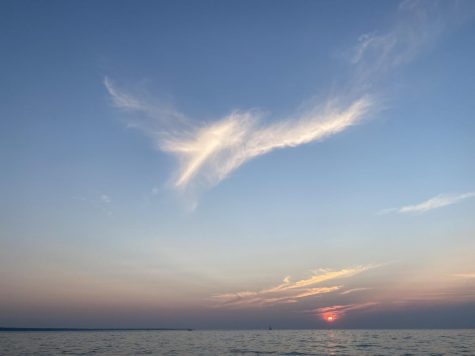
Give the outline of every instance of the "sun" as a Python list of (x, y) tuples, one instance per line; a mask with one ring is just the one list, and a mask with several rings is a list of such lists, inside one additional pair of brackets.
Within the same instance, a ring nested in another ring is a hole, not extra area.
[(332, 323), (336, 321), (339, 319), (339, 315), (335, 313), (332, 313), (328, 312), (326, 313), (322, 313), (320, 316), (324, 321), (328, 323)]

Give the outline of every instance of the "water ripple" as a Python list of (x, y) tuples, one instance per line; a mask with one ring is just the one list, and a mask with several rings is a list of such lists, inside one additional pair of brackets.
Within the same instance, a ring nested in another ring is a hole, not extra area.
[(0, 355), (57, 355), (61, 354), (76, 355), (178, 355), (218, 356), (225, 355), (278, 355), (287, 356), (310, 355), (314, 356), (333, 355), (337, 356), (352, 355), (429, 355), (433, 356), (450, 355), (468, 355), (475, 356), (475, 330), (315, 330), (285, 331), (274, 330), (270, 331), (143, 331), (81, 332), (0, 332)]

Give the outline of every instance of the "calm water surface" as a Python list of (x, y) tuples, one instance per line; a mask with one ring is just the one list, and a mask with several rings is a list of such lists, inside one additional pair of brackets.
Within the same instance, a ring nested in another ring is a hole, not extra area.
[(125, 331), (39, 332), (0, 332), (0, 355), (56, 355), (61, 354), (84, 355), (139, 355), (143, 354), (158, 355), (475, 355), (475, 330), (333, 330), (329, 331), (317, 330), (292, 331), (288, 330), (269, 331)]

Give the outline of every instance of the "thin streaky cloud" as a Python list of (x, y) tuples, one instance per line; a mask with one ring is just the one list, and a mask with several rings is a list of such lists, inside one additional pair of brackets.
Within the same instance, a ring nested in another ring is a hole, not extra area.
[(255, 294), (252, 292), (241, 292), (229, 294), (218, 295), (211, 298), (214, 303), (219, 303), (213, 306), (220, 308), (241, 308), (264, 307), (279, 304), (286, 304), (295, 303), (304, 298), (316, 297), (316, 296), (337, 291), (343, 287), (338, 285), (337, 286), (310, 288), (301, 289), (292, 292), (288, 292), (270, 293), (272, 292)]
[(344, 291), (339, 294), (344, 295), (345, 295), (354, 293), (362, 291), (370, 290), (372, 288), (362, 287), (360, 288), (355, 288), (347, 290)]
[(134, 97), (125, 93), (117, 88), (109, 78), (105, 77), (103, 82), (110, 96), (115, 107), (125, 110), (136, 111), (142, 111), (148, 113), (152, 111), (150, 106), (146, 105), (145, 103)]
[(359, 303), (340, 305), (334, 305), (325, 307), (321, 307), (310, 311), (312, 314), (316, 314), (326, 320), (330, 315), (334, 319), (339, 319), (348, 312), (351, 311), (366, 309), (373, 307), (379, 304), (379, 302), (366, 302), (364, 303)]
[(461, 194), (440, 194), (423, 202), (417, 204), (404, 206), (399, 208), (395, 208), (385, 209), (379, 212), (380, 216), (382, 214), (394, 213), (403, 214), (418, 214), (428, 212), (428, 211), (444, 207), (455, 204), (467, 199), (475, 197), (475, 192), (468, 192)]
[(130, 113), (139, 113), (143, 115), (139, 118), (129, 118), (127, 123), (129, 127), (134, 127), (140, 129), (155, 140), (160, 140), (165, 136), (177, 131), (182, 132), (187, 129), (191, 122), (186, 116), (177, 110), (172, 105), (161, 102), (151, 104), (144, 98), (140, 98), (136, 95), (132, 95), (121, 89), (109, 78), (105, 76), (103, 83), (110, 97), (113, 106), (120, 110)]
[(350, 268), (346, 268), (338, 270), (320, 269), (314, 271), (310, 277), (292, 282), (290, 277), (286, 277), (281, 283), (275, 286), (263, 289), (259, 291), (243, 291), (221, 294), (211, 297), (215, 307), (228, 308), (237, 308), (258, 306), (260, 307), (283, 303), (295, 303), (304, 298), (315, 297), (319, 295), (339, 291), (343, 287), (342, 285), (324, 286), (317, 286), (322, 283), (351, 277), (373, 268), (378, 267), (378, 265), (361, 265)]
[(447, 1), (427, 1), (405, 0), (400, 2), (397, 10), (396, 19), (392, 27), (385, 31), (372, 31), (359, 36), (357, 43), (351, 51), (350, 61), (355, 67), (355, 81), (360, 85), (365, 85), (365, 82), (373, 82), (380, 79), (387, 73), (413, 60), (424, 51), (433, 46), (439, 37), (457, 27), (473, 17), (475, 12), (475, 7), (470, 6), (470, 2), (461, 0)]

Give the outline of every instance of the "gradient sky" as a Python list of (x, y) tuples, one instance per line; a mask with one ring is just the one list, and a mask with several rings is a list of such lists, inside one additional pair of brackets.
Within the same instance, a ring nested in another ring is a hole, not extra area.
[(475, 327), (475, 3), (471, 1), (115, 1), (1, 1), (0, 10), (0, 327), (137, 327), (250, 328), (377, 327)]

